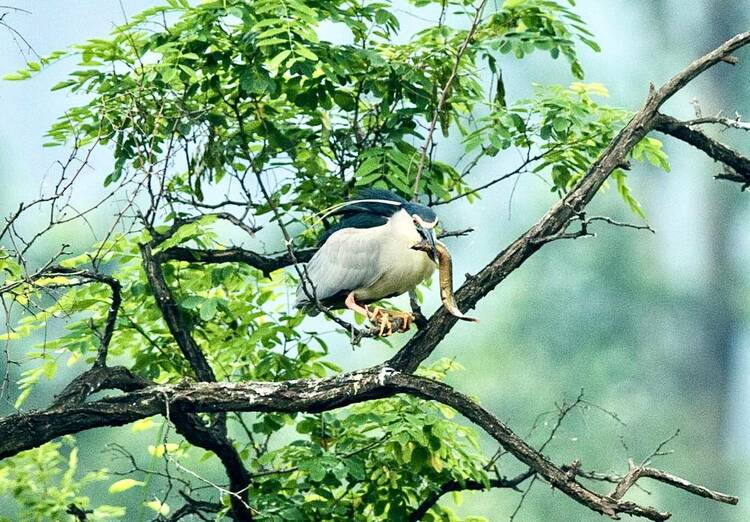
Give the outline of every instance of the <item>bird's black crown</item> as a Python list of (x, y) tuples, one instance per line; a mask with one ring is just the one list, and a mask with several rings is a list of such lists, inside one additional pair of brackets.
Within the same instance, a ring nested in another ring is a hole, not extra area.
[(397, 194), (386, 189), (370, 188), (359, 191), (351, 201), (352, 203), (341, 208), (337, 213), (344, 215), (362, 213), (368, 213), (388, 217), (402, 209), (406, 211), (411, 215), (417, 214), (424, 222), (432, 223), (436, 221), (437, 216), (431, 208), (417, 203), (410, 202)]

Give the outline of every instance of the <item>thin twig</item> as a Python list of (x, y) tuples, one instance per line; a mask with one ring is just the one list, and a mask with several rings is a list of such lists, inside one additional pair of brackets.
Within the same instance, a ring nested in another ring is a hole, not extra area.
[(482, 0), (480, 4), (477, 8), (473, 19), (465, 37), (457, 50), (453, 67), (449, 76), (442, 90), (440, 97), (433, 113), (425, 141), (422, 146), (414, 184), (413, 197), (414, 201), (418, 197), (420, 180), (427, 158), (427, 154), (433, 143), (433, 136), (443, 108), (451, 90), (453, 82), (457, 76), (461, 61), (469, 46), (479, 26), (482, 14), (488, 0)]

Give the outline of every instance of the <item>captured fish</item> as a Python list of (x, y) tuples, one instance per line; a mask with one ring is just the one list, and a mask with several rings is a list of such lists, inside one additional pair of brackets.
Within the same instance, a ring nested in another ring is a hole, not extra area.
[[(434, 246), (437, 257), (439, 272), (440, 295), (443, 304), (450, 314), (462, 320), (475, 322), (479, 322), (479, 319), (466, 316), (457, 307), (453, 293), (452, 260), (451, 256), (446, 246), (441, 241), (436, 241)], [(427, 252), (432, 251), (433, 247), (429, 242), (424, 240), (411, 247), (414, 249)]]

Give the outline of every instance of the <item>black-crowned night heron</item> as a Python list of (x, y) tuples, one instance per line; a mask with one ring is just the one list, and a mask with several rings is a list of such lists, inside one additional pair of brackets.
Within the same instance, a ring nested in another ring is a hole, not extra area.
[[(340, 205), (327, 215), (341, 215), (340, 221), (326, 230), (320, 238), (318, 250), (306, 267), (307, 282), (303, 281), (297, 290), (295, 305), (313, 316), (319, 311), (314, 300), (330, 308), (347, 308), (366, 317), (379, 326), (381, 335), (392, 331), (392, 319), (399, 318), (401, 331), (408, 331), (414, 316), (409, 312), (387, 311), (381, 308), (369, 309), (367, 305), (379, 300), (404, 294), (432, 275), (440, 258), (441, 262), (441, 297), (451, 313), (463, 318), (453, 302), (450, 278), (450, 258), (444, 246), (436, 240), (435, 229), (438, 219), (434, 211), (426, 206), (408, 201), (390, 191), (379, 189), (367, 189), (359, 192), (356, 198)], [(444, 284), (447, 275), (447, 291)]]

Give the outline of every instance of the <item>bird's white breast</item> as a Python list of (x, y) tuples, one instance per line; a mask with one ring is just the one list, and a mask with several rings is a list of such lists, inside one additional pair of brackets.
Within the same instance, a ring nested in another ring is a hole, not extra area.
[(376, 263), (381, 272), (380, 277), (369, 287), (355, 290), (355, 297), (367, 300), (375, 300), (393, 295), (399, 295), (407, 292), (432, 275), (435, 268), (435, 264), (426, 253), (410, 248), (422, 240), (408, 213), (402, 210), (392, 216), (387, 224), (381, 227), (377, 227), (378, 240), (380, 246)]

